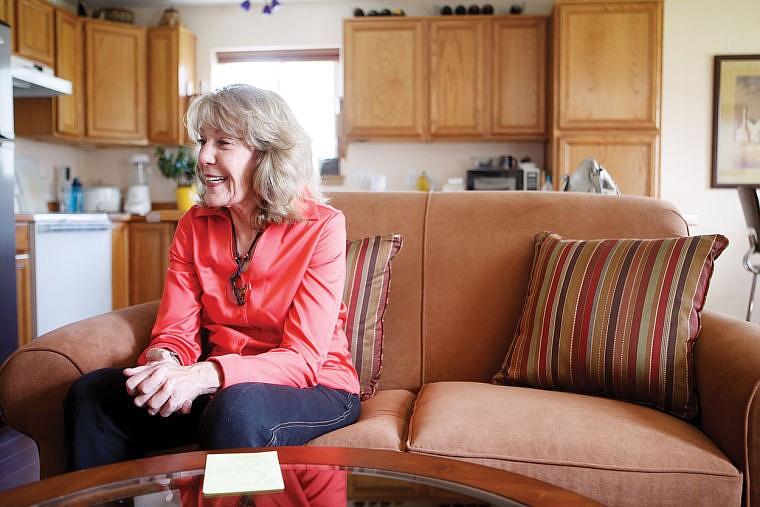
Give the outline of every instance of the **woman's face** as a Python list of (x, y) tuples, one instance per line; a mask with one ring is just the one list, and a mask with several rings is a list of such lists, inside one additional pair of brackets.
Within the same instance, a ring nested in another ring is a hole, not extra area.
[(226, 207), (239, 208), (245, 212), (252, 204), (250, 197), (250, 186), (251, 176), (255, 165), (256, 153), (254, 149), (248, 147), (241, 139), (227, 135), (218, 129), (204, 127), (200, 129), (200, 137), (199, 142), (200, 148), (198, 159), (200, 177), (206, 186), (205, 201), (210, 207)]

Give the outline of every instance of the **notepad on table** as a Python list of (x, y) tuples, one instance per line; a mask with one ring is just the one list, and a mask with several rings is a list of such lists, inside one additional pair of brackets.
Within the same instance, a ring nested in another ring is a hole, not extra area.
[(212, 454), (207, 454), (206, 459), (205, 473), (202, 491), (204, 495), (244, 494), (284, 491), (284, 484), (276, 450), (263, 452)]

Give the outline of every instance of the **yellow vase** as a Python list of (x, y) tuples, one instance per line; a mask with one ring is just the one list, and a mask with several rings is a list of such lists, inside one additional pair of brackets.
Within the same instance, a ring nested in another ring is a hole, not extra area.
[(193, 186), (178, 186), (175, 190), (176, 200), (177, 204), (177, 208), (181, 211), (187, 211), (196, 203), (197, 199), (197, 194)]

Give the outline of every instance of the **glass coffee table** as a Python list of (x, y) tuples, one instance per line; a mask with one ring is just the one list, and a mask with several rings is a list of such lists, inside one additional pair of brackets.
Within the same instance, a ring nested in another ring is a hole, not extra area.
[(579, 506), (599, 504), (578, 494), (541, 481), (509, 472), (462, 461), (391, 451), (344, 448), (314, 447), (281, 447), (262, 449), (250, 449), (245, 452), (277, 451), (285, 487), (283, 492), (257, 494), (205, 497), (201, 494), (206, 453), (202, 451), (166, 455), (130, 461), (56, 476), (0, 493), (0, 505), (86, 506), (97, 505), (171, 506), (347, 506), (390, 505), (422, 507), (445, 504), (486, 506), (553, 505)]

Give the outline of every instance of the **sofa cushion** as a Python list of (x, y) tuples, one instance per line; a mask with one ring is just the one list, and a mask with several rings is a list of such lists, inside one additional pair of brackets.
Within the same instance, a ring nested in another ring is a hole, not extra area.
[(697, 414), (697, 404), (692, 358), (694, 341), (700, 329), (700, 318), (715, 260), (729, 242), (721, 235), (651, 239), (567, 240), (552, 232), (536, 235), (532, 272), (527, 296), (513, 342), (501, 369), (493, 379), (496, 383), (519, 384), (591, 394), (602, 394), (626, 400), (650, 404), (677, 416), (688, 418)]
[(366, 448), (400, 451), (405, 450), (405, 443), (409, 420), (415, 396), (412, 392), (402, 389), (380, 390), (372, 398), (362, 402), (360, 417), (356, 423), (325, 434), (309, 442), (308, 445), (321, 446)]
[(740, 505), (742, 493), (742, 475), (710, 440), (692, 424), (653, 408), (603, 397), (514, 386), (502, 386), (473, 382), (440, 382), (425, 385), (418, 395), (409, 428), (408, 450), (412, 452), (451, 457), (493, 466), (536, 478), (577, 492), (608, 505)]
[(379, 378), (382, 359), (383, 318), (387, 305), (391, 274), (390, 264), (402, 246), (402, 237), (396, 233), (388, 235), (368, 237), (353, 241), (347, 241), (346, 256), (346, 268), (347, 274), (343, 297), (347, 310), (345, 331), (350, 343), (352, 358), (359, 377), (361, 389), (360, 396), (363, 401), (374, 395)]

